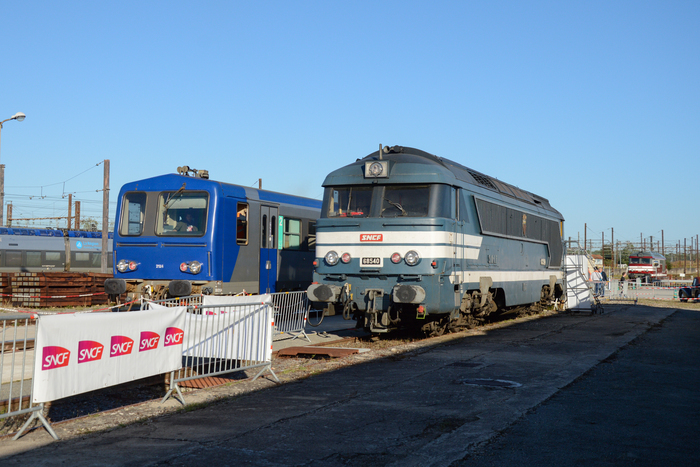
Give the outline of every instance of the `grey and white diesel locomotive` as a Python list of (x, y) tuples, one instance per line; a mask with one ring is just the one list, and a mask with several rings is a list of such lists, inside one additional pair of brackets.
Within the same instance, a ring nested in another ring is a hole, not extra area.
[(308, 289), (309, 300), (323, 303), (332, 310), (342, 310), (344, 317), (358, 319), (358, 326), (373, 332), (384, 332), (404, 326), (422, 329), (427, 334), (432, 335), (478, 323), (491, 313), (535, 308), (563, 302), (563, 217), (546, 199), (445, 159), (414, 148), (380, 146), (379, 150), (329, 174), (323, 184), (325, 188), (321, 216), (317, 223), (316, 255), (314, 281)]

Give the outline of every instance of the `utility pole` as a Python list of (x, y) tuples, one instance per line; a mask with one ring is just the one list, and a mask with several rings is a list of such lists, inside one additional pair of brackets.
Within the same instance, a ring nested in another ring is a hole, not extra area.
[(108, 224), (109, 204), (110, 160), (104, 160), (104, 172), (103, 195), (102, 231), (102, 243), (101, 266), (101, 273), (107, 273), (108, 259)]
[(587, 249), (588, 245), (587, 244), (587, 223), (585, 223), (584, 226), (584, 249)]
[(661, 233), (662, 234), (661, 239), (662, 237), (661, 244), (661, 253), (664, 257), (665, 255), (664, 237), (664, 230), (662, 230)]
[(68, 213), (67, 226), (67, 230), (71, 230), (72, 220), (72, 194), (68, 194)]

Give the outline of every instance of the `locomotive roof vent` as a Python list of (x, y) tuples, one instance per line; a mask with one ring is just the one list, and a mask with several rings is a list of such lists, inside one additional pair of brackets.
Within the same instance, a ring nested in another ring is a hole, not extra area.
[(181, 166), (177, 168), (177, 173), (180, 175), (197, 177), (195, 178), (209, 179), (209, 175), (208, 170), (201, 170), (193, 169), (188, 166)]

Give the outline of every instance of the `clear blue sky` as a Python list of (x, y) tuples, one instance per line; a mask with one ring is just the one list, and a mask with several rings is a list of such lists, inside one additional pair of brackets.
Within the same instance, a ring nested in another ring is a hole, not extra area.
[(614, 227), (616, 239), (660, 238), (663, 228), (667, 244), (700, 233), (697, 196), (700, 125), (700, 1), (366, 1), (348, 2), (326, 1), (105, 1), (0, 1), (0, 121), (20, 111), (27, 115), (26, 121), (4, 123), (0, 162), (6, 164), (5, 192), (17, 218), (67, 215), (67, 192), (82, 201), (83, 216), (101, 217), (102, 159), (111, 160), (111, 219), (120, 186), (129, 181), (172, 172), (180, 165), (209, 170), (212, 179), (253, 187), (261, 177), (265, 188), (320, 199), (325, 174), (376, 150), (379, 144), (412, 146), (452, 160), (545, 197), (566, 217), (566, 236), (582, 237), (587, 222), (589, 238), (609, 237)]

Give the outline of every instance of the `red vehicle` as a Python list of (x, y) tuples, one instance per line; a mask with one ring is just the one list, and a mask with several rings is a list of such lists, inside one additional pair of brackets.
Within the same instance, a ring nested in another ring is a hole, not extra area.
[(628, 274), (630, 280), (641, 278), (643, 283), (652, 283), (668, 279), (667, 275), (666, 260), (664, 256), (655, 252), (640, 252), (630, 255), (629, 259)]

